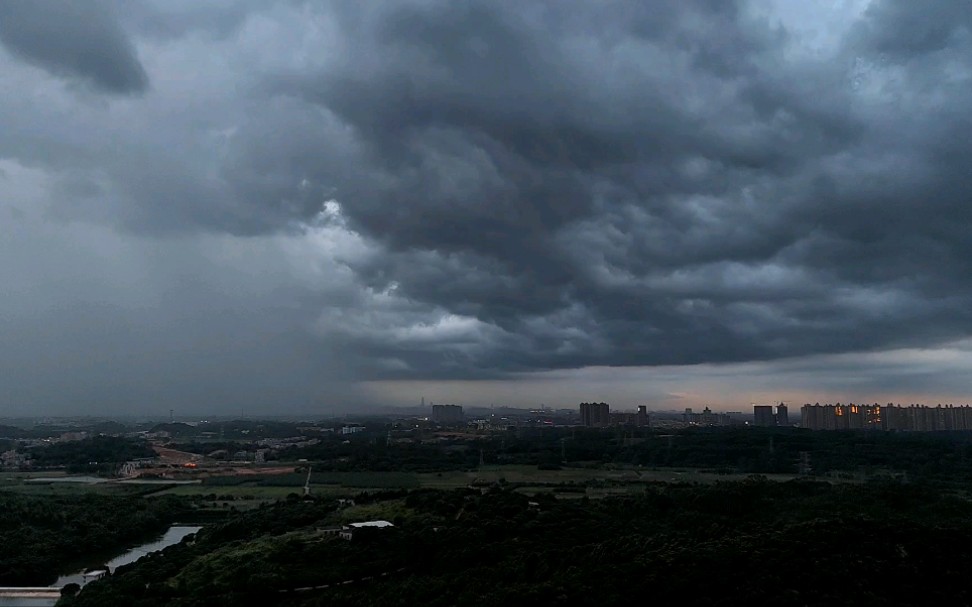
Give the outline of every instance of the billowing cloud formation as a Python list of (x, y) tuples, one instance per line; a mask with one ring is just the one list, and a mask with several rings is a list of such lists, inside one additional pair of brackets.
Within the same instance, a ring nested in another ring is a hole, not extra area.
[(27, 2), (6, 2), (0, 5), (0, 40), (7, 49), (55, 74), (78, 78), (106, 91), (116, 93), (132, 93), (144, 91), (148, 84), (148, 78), (139, 61), (134, 47), (108, 9), (107, 5), (100, 0), (73, 1), (69, 0), (38, 0)]
[[(812, 50), (798, 32), (743, 3), (690, 2), (668, 7), (629, 3), (602, 5), (552, 3), (510, 10), (493, 3), (421, 3), (380, 10), (336, 10), (338, 49), (319, 69), (280, 76), (280, 92), (297, 96), (350, 125), (361, 148), (358, 172), (334, 174), (325, 163), (310, 170), (342, 200), (353, 223), (395, 252), (358, 269), (376, 285), (394, 281), (404, 295), (486, 323), (479, 337), (493, 346), (475, 356), (469, 368), (530, 369), (566, 366), (692, 363), (770, 358), (931, 342), (969, 331), (966, 238), (970, 184), (963, 160), (971, 150), (961, 134), (971, 118), (968, 3), (941, 3), (915, 14), (906, 3), (871, 3), (832, 45)], [(909, 43), (898, 33), (903, 27), (928, 33)]]
[[(66, 26), (35, 8), (2, 9), (0, 39), (11, 53), (3, 61), (0, 156), (45, 176), (45, 221), (106, 231), (151, 248), (162, 242), (226, 239), (242, 249), (268, 241), (304, 247), (307, 267), (281, 285), (255, 271), (250, 285), (288, 310), (289, 344), (308, 356), (308, 365), (352, 379), (471, 379), (592, 366), (643, 366), (778, 360), (811, 355), (933, 346), (965, 337), (972, 329), (969, 234), (972, 223), (969, 125), (972, 117), (972, 6), (966, 1), (849, 0), (822, 7), (782, 1), (577, 2), (506, 3), (411, 0), (397, 3), (315, 2), (208, 3), (147, 1), (89, 5)], [(40, 77), (20, 60), (88, 81), (105, 92), (143, 92), (142, 96), (100, 98)], [(248, 318), (234, 330), (284, 334), (273, 321)], [(11, 26), (19, 19), (33, 27), (29, 36)], [(182, 313), (206, 308), (199, 300)], [(259, 255), (284, 256), (279, 247)]]

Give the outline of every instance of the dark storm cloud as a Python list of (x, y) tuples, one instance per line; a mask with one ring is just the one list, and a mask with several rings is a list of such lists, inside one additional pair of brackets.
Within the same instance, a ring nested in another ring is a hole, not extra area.
[[(377, 288), (393, 281), (404, 295), (483, 322), (504, 336), (470, 359), (462, 373), (596, 365), (676, 364), (761, 359), (937, 342), (972, 330), (967, 234), (972, 218), (972, 180), (964, 164), (972, 149), (965, 134), (972, 119), (969, 2), (874, 2), (829, 56), (800, 55), (796, 34), (737, 3), (694, 2), (650, 7), (643, 3), (582, 4), (408, 3), (368, 10), (344, 3), (337, 16), (347, 44), (327, 68), (313, 74), (290, 74), (280, 89), (320, 106), (354, 128), (367, 162), (360, 175), (327, 176), (353, 225), (386, 245), (390, 253), (356, 269)], [(435, 369), (424, 353), (417, 369)]]
[(8, 50), (56, 75), (78, 78), (110, 93), (127, 94), (143, 92), (148, 86), (148, 77), (138, 58), (134, 47), (111, 13), (107, 4), (98, 0), (80, 2), (69, 0), (37, 0), (25, 2), (13, 1), (0, 4), (0, 41)]
[(191, 0), (168, 0), (164, 2), (133, 2), (129, 0), (111, 0), (113, 8), (120, 20), (136, 34), (156, 40), (172, 40), (196, 33), (203, 33), (216, 39), (223, 39), (237, 32), (244, 23), (248, 15), (271, 6), (272, 2), (264, 0), (212, 0), (205, 2), (198, 2)]
[(897, 58), (906, 59), (926, 53), (944, 50), (958, 42), (958, 37), (968, 34), (968, 29), (972, 21), (972, 7), (968, 1), (936, 0), (920, 3), (908, 2), (904, 0), (892, 0), (873, 4), (868, 8), (867, 20), (860, 24), (858, 33), (866, 46), (878, 53), (889, 53)]
[[(972, 328), (972, 204), (972, 139), (972, 5), (966, 0), (921, 3), (875, 0), (866, 8), (807, 8), (798, 3), (701, 0), (681, 2), (344, 2), (196, 3), (172, 1), (71, 5), (54, 20), (41, 19), (48, 4), (11, 4), (2, 10), (35, 15), (33, 37), (3, 25), (6, 47), (54, 71), (88, 79), (111, 91), (147, 93), (103, 106), (82, 102), (45, 103), (48, 92), (17, 82), (19, 94), (0, 101), (4, 115), (17, 115), (0, 140), (0, 155), (45, 170), (54, 193), (47, 218), (99, 224), (146, 240), (230, 235), (238, 239), (291, 238), (328, 256), (327, 264), (311, 256), (293, 288), (303, 302), (291, 327), (303, 327), (339, 359), (342, 375), (364, 378), (471, 378), (595, 365), (624, 366), (738, 362), (932, 345), (968, 336)], [(151, 92), (133, 50), (132, 35), (153, 73)]]

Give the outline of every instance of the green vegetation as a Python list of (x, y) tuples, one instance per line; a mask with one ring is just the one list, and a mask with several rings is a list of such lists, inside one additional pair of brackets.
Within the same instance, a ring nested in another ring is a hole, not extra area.
[[(136, 607), (185, 607), (218, 604), (253, 604), (309, 607), (319, 605), (499, 605), (514, 604), (599, 605), (632, 602), (650, 596), (653, 602), (699, 605), (776, 604), (786, 605), (865, 604), (964, 604), (972, 600), (962, 564), (972, 555), (972, 503), (939, 488), (885, 481), (854, 485), (799, 480), (776, 484), (755, 476), (747, 481), (706, 484), (647, 484), (640, 494), (594, 500), (561, 500), (549, 495), (528, 497), (499, 485), (487, 490), (415, 490), (358, 496), (358, 505), (341, 510), (333, 499), (291, 500), (253, 510), (202, 530), (195, 538), (119, 570), (110, 578), (91, 584), (67, 604), (94, 607), (124, 604)], [(395, 522), (394, 529), (358, 531), (350, 543), (323, 531), (332, 524), (380, 517)]]
[(38, 447), (22, 450), (30, 455), (32, 466), (39, 468), (52, 467), (66, 467), (70, 472), (81, 473), (102, 473), (111, 471), (120, 464), (134, 459), (155, 457), (155, 453), (146, 442), (137, 440), (111, 436), (97, 436), (81, 440), (55, 443), (48, 446)]
[(349, 437), (331, 437), (317, 445), (300, 448), (292, 447), (280, 451), (276, 458), (282, 461), (294, 461), (302, 458), (314, 462), (315, 470), (347, 472), (354, 471), (383, 471), (428, 472), (467, 469), (474, 468), (479, 463), (479, 444), (489, 439), (485, 436), (471, 441), (463, 439), (433, 443), (403, 443), (387, 444), (383, 437), (380, 442), (367, 435), (353, 435)]
[[(369, 488), (373, 487), (388, 488), (417, 488), (419, 484), (416, 476), (412, 474), (393, 472), (312, 472), (311, 477), (311, 483), (317, 485), (334, 485), (352, 488)], [(307, 477), (306, 472), (297, 472), (290, 474), (283, 474), (259, 476), (244, 476), (214, 477), (205, 479), (202, 485), (216, 487), (242, 485), (246, 484), (264, 487), (289, 487), (298, 488), (304, 485)]]
[[(720, 481), (745, 479), (747, 475), (679, 468), (641, 469), (630, 467), (564, 467), (558, 470), (545, 470), (538, 466), (520, 465), (487, 465), (475, 470), (418, 473), (392, 472), (316, 472), (311, 475), (312, 494), (320, 496), (346, 497), (362, 491), (372, 492), (393, 489), (429, 488), (449, 490), (470, 487), (488, 487), (499, 482), (526, 494), (553, 493), (566, 497), (579, 496), (599, 497), (610, 494), (643, 492), (646, 485), (657, 482), (715, 483)], [(221, 506), (231, 504), (239, 508), (253, 507), (260, 503), (284, 498), (293, 493), (300, 493), (306, 478), (306, 472), (280, 475), (243, 475), (206, 478), (201, 484), (173, 486), (149, 489), (152, 494), (186, 496), (198, 502), (213, 502)], [(796, 476), (792, 474), (765, 475), (768, 479), (780, 481), (790, 480)]]
[(29, 496), (0, 491), (0, 586), (35, 586), (53, 583), (65, 567), (80, 557), (120, 549), (162, 530), (187, 511), (182, 501), (175, 498), (151, 500), (130, 496), (109, 496), (92, 493), (76, 493), (70, 496)]
[[(206, 422), (192, 425), (179, 422), (157, 424), (150, 428), (150, 432), (165, 432), (173, 437), (190, 440), (187, 445), (195, 445), (199, 450), (194, 452), (203, 453), (221, 447), (213, 447), (212, 444), (221, 444), (225, 441), (250, 440), (264, 438), (285, 438), (306, 434), (316, 436), (321, 432), (305, 424), (283, 421), (261, 420), (231, 420)], [(334, 420), (329, 425), (340, 424), (340, 420)], [(194, 450), (191, 447), (185, 450)]]
[(113, 496), (126, 496), (133, 497), (154, 494), (166, 489), (168, 485), (134, 485), (109, 482), (96, 483), (44, 482), (44, 478), (39, 478), (35, 481), (0, 481), (0, 489), (4, 492), (32, 496), (63, 496), (67, 497), (91, 494)]
[(21, 439), (40, 439), (55, 438), (66, 432), (86, 432), (90, 434), (119, 434), (129, 431), (128, 427), (120, 423), (112, 421), (103, 421), (78, 425), (74, 424), (39, 424), (23, 427), (0, 424), (0, 438)]
[[(188, 499), (198, 508), (222, 510), (237, 510), (250, 509), (272, 502), (301, 494), (306, 477), (305, 473), (259, 476), (253, 475), (216, 477), (208, 478), (201, 484), (156, 487), (151, 494), (157, 496), (180, 496)], [(421, 475), (395, 472), (354, 472), (350, 473), (313, 473), (311, 486), (313, 495), (320, 496), (345, 497), (361, 491), (382, 491), (390, 489), (417, 488), (422, 486)], [(449, 487), (463, 487), (469, 482), (456, 477)]]
[[(694, 604), (966, 603), (971, 600), (956, 565), (972, 555), (972, 506), (967, 489), (972, 478), (972, 435), (802, 431), (795, 429), (695, 429), (666, 433), (645, 429), (540, 428), (488, 435), (419, 433), (411, 441), (377, 426), (359, 434), (336, 437), (321, 434), (317, 445), (279, 450), (293, 464), (286, 474), (260, 474), (259, 464), (241, 475), (205, 478), (200, 485), (41, 484), (26, 482), (26, 473), (0, 474), (0, 505), (8, 514), (1, 526), (0, 584), (48, 583), (63, 564), (92, 550), (120, 548), (164, 527), (176, 516), (206, 517), (210, 523), (196, 538), (163, 551), (61, 600), (64, 605), (202, 606), (215, 604), (314, 605), (506, 604), (526, 600), (541, 604), (611, 604), (644, 598)], [(80, 462), (133, 458), (143, 442), (100, 437), (35, 450), (72, 469)], [(359, 530), (351, 543), (328, 531), (337, 525), (378, 518), (395, 522), (393, 530)], [(195, 441), (194, 448), (247, 446), (236, 436), (233, 444)], [(301, 496), (308, 465), (312, 466), (310, 499)], [(336, 498), (351, 496), (356, 502), (339, 509)]]
[[(898, 433), (869, 431), (817, 432), (792, 428), (696, 428), (667, 432), (644, 428), (622, 428), (607, 430), (579, 428), (538, 428), (478, 435), (439, 435), (429, 432), (390, 432), (394, 439), (388, 440), (390, 425), (374, 427), (353, 436), (314, 435), (321, 443), (311, 446), (282, 448), (266, 456), (271, 459), (294, 463), (304, 459), (313, 465), (315, 473), (390, 472), (420, 474), (476, 471), (480, 464), (530, 466), (557, 473), (558, 468), (591, 468), (702, 469), (715, 474), (731, 475), (766, 474), (795, 475), (800, 471), (801, 456), (809, 463), (811, 475), (862, 479), (882, 475), (904, 475), (960, 485), (972, 482), (972, 433)], [(174, 447), (206, 454), (217, 446), (235, 450), (247, 450), (245, 443), (190, 443), (176, 443)]]

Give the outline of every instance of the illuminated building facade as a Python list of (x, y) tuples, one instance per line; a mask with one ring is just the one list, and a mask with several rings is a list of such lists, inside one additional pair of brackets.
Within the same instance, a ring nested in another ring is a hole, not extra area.
[(972, 430), (972, 407), (951, 405), (932, 407), (917, 405), (910, 406), (849, 404), (845, 405), (839, 403), (834, 405), (804, 405), (801, 410), (801, 425), (805, 428), (817, 430), (842, 430), (865, 429), (911, 431), (951, 431)]

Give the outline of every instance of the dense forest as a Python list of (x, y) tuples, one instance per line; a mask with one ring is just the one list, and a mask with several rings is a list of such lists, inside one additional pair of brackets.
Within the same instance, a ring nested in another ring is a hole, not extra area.
[[(91, 584), (75, 598), (61, 601), (75, 606), (192, 607), (219, 604), (251, 604), (308, 607), (322, 605), (503, 605), (530, 602), (540, 605), (599, 605), (638, 601), (698, 605), (967, 604), (972, 600), (964, 564), (972, 555), (972, 502), (927, 485), (881, 482), (858, 485), (833, 485), (815, 481), (769, 482), (755, 476), (750, 481), (709, 485), (652, 484), (640, 495), (599, 500), (528, 497), (498, 486), (484, 492), (418, 490), (359, 497), (357, 505), (341, 511), (332, 500), (293, 500), (260, 508), (199, 532), (196, 537), (119, 570), (109, 578)], [(367, 517), (393, 520), (395, 528), (356, 534), (351, 542), (323, 532), (328, 526)]]
[(52, 467), (66, 467), (70, 472), (107, 473), (119, 464), (134, 459), (156, 457), (155, 453), (146, 441), (110, 436), (96, 436), (80, 440), (54, 443), (48, 446), (33, 447), (21, 450), (30, 456), (32, 466), (39, 468)]
[(173, 498), (146, 499), (132, 496), (110, 496), (80, 493), (68, 496), (32, 496), (0, 491), (0, 586), (39, 586), (53, 583), (65, 567), (81, 557), (117, 550), (161, 531), (186, 512), (184, 501)]

